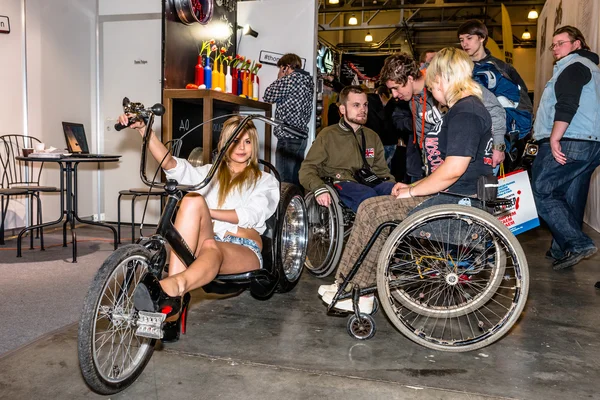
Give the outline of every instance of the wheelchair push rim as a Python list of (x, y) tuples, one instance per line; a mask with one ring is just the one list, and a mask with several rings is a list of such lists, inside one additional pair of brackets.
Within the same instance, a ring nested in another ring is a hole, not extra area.
[(416, 213), (405, 220), (391, 233), (382, 250), (378, 261), (377, 284), (382, 307), (392, 323), (410, 339), (424, 346), (438, 350), (458, 352), (474, 350), (490, 344), (501, 338), (519, 318), (527, 299), (529, 280), (527, 261), (519, 243), (509, 230), (491, 215), (479, 209), (456, 205), (443, 205), (428, 208)]
[(313, 275), (319, 277), (325, 277), (331, 274), (336, 268), (342, 253), (344, 236), (344, 230), (343, 213), (339, 203), (339, 198), (333, 189), (328, 189), (332, 200), (329, 207), (320, 206), (316, 201), (314, 193), (309, 193), (305, 198), (308, 217), (308, 238), (306, 264), (307, 270)]

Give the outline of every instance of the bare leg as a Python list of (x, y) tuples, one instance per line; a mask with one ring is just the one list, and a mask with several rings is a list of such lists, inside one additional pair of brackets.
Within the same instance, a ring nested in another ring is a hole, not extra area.
[[(196, 193), (189, 193), (182, 199), (175, 223), (175, 227), (196, 256), (201, 244), (207, 237), (213, 238), (212, 221), (208, 208), (203, 197)], [(187, 270), (184, 264), (174, 252), (171, 252), (169, 266), (169, 277)]]
[[(169, 269), (169, 277), (164, 279), (160, 283), (165, 293), (171, 296), (181, 296), (187, 292), (193, 290), (209, 283), (220, 273), (227, 274), (239, 273), (254, 270), (260, 267), (257, 257), (250, 249), (237, 244), (217, 242), (214, 238), (214, 234), (209, 208), (202, 196), (187, 194), (183, 200), (176, 221), (175, 226), (182, 235), (196, 256), (196, 260), (187, 269), (175, 254), (171, 254), (171, 262), (175, 261), (177, 266)], [(245, 235), (260, 244), (260, 237), (255, 230), (242, 230)]]
[(161, 281), (161, 286), (166, 293), (172, 296), (181, 296), (187, 292), (203, 286), (212, 281), (219, 273), (226, 274), (232, 274), (245, 272), (254, 270), (259, 268), (259, 261), (255, 254), (249, 249), (237, 244), (217, 242), (213, 239), (206, 239), (204, 242), (196, 260), (190, 267), (181, 273), (169, 277)]

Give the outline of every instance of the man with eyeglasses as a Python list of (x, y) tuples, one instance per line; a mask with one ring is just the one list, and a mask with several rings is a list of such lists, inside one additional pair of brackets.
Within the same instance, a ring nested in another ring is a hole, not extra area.
[(597, 248), (591, 238), (582, 231), (583, 218), (592, 174), (600, 164), (600, 70), (598, 66), (599, 56), (591, 51), (579, 29), (571, 26), (565, 26), (555, 30), (550, 48), (556, 61), (552, 77), (547, 84), (541, 97), (534, 126), (534, 136), (540, 145), (532, 170), (532, 188), (539, 215), (545, 220), (551, 231), (553, 238), (550, 249), (546, 253), (546, 257), (552, 260), (554, 271), (571, 267), (597, 252)]
[[(282, 56), (277, 63), (279, 70), (277, 80), (267, 87), (263, 97), (264, 102), (276, 103), (275, 118), (280, 120), (308, 134), (309, 130), (308, 125), (313, 110), (314, 84), (312, 76), (302, 69), (302, 61), (298, 55), (289, 53)], [(278, 140), (276, 150), (276, 166), (282, 181), (299, 185), (298, 175), (307, 145), (307, 139), (296, 138), (277, 127), (273, 132)]]

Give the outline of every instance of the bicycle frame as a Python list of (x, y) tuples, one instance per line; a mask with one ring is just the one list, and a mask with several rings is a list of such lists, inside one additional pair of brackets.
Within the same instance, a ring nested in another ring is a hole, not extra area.
[[(176, 229), (172, 221), (175, 214), (178, 202), (183, 198), (183, 191), (194, 192), (202, 189), (210, 183), (229, 148), (249, 121), (256, 119), (273, 126), (281, 126), (284, 131), (296, 136), (303, 137), (303, 133), (281, 122), (260, 115), (252, 114), (247, 116), (240, 122), (222, 148), (204, 180), (195, 185), (179, 185), (177, 181), (171, 179), (163, 184), (150, 181), (146, 175), (146, 165), (148, 144), (150, 140), (151, 130), (154, 120), (154, 113), (150, 111), (143, 138), (142, 150), (140, 166), (140, 176), (143, 183), (150, 187), (162, 188), (168, 193), (167, 201), (161, 214), (155, 234), (148, 239), (148, 246), (158, 243), (164, 247), (164, 240), (171, 246), (172, 250), (182, 261), (186, 266), (190, 266), (195, 260), (193, 252)], [(271, 165), (263, 162), (267, 166)]]

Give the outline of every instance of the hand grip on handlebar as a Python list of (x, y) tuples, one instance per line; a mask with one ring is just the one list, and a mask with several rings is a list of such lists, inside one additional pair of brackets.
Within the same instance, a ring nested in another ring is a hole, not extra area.
[(127, 126), (120, 123), (116, 123), (114, 126), (114, 127), (116, 131), (120, 131), (128, 127), (132, 124), (137, 121), (137, 119), (136, 117), (133, 117), (129, 118)]

